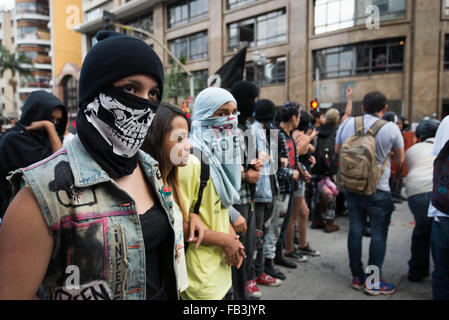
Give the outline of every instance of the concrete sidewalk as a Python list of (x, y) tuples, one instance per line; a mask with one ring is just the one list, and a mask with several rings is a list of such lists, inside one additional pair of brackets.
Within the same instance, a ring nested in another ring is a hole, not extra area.
[[(393, 282), (396, 286), (396, 293), (389, 296), (369, 296), (360, 291), (352, 289), (347, 248), (347, 238), (349, 226), (349, 217), (337, 217), (336, 222), (340, 227), (339, 231), (329, 234), (321, 230), (314, 230), (308, 229), (308, 240), (313, 248), (322, 252), (320, 257), (310, 257), (306, 263), (298, 263), (298, 269), (289, 269), (277, 266), (286, 274), (287, 278), (280, 287), (258, 286), (263, 294), (262, 300), (384, 300), (388, 299), (397, 300), (428, 300), (432, 298), (431, 283), (431, 277), (427, 278), (421, 283), (413, 283), (407, 280), (408, 262), (410, 255), (411, 237), (413, 229), (413, 216), (410, 212), (406, 200), (401, 204), (396, 204), (396, 209), (392, 216), (387, 243), (387, 251), (383, 268), (383, 278), (389, 282)], [(370, 238), (364, 237), (363, 242), (363, 264), (367, 264)], [(433, 264), (431, 260), (431, 273), (433, 270)]]

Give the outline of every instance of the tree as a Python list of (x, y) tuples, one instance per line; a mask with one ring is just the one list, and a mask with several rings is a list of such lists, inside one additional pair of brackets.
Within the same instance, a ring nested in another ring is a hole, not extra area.
[[(172, 59), (170, 59), (170, 67), (169, 71), (166, 76), (164, 88), (164, 95), (163, 100), (168, 100), (166, 99), (173, 100), (177, 105), (181, 104), (183, 100), (189, 96), (189, 79), (183, 71), (181, 67)], [(184, 56), (179, 59), (182, 64), (185, 64), (186, 58)]]
[(17, 56), (1, 45), (0, 46), (0, 77), (3, 77), (5, 72), (8, 70), (10, 70), (12, 74), (12, 78), (10, 79), (9, 84), (13, 87), (14, 93), (16, 90), (17, 82), (15, 79), (15, 75), (17, 71), (23, 76), (27, 78), (33, 78), (33, 77), (29, 68), (32, 64), (31, 60), (27, 57), (25, 55), (21, 54)]

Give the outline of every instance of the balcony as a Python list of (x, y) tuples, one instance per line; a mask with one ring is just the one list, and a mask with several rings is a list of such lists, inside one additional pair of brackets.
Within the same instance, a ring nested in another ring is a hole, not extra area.
[[(164, 1), (160, 0), (134, 0), (112, 10), (111, 12), (116, 15), (118, 20), (125, 20), (136, 16), (143, 12), (147, 11), (152, 8), (157, 4)], [(103, 24), (102, 15), (96, 18), (82, 23), (76, 27), (75, 26), (75, 31), (85, 34), (90, 34), (94, 33), (103, 28)]]

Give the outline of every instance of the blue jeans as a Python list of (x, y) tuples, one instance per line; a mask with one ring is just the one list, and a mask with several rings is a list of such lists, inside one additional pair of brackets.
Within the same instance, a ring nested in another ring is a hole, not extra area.
[(386, 250), (386, 240), (392, 212), (394, 211), (394, 206), (390, 192), (378, 191), (371, 195), (361, 195), (345, 191), (345, 195), (347, 203), (347, 208), (349, 213), (350, 227), (348, 237), (348, 245), (349, 259), (351, 272), (353, 277), (363, 277), (365, 273), (361, 259), (362, 255), (362, 243), (363, 233), (366, 222), (367, 215), (370, 221), (371, 239), (369, 251), (369, 258), (368, 265), (374, 265), (378, 267), (380, 272), (383, 264)]
[(408, 198), (408, 205), (413, 214), (416, 223), (413, 231), (411, 245), (411, 258), (408, 263), (409, 265), (409, 275), (419, 278), (425, 277), (429, 274), (430, 252), (430, 241), (432, 226), (432, 218), (427, 217), (431, 193), (421, 193)]
[(434, 272), (432, 274), (432, 282), (433, 300), (449, 300), (449, 217), (438, 217), (439, 222), (434, 220), (432, 225), (431, 242), (431, 247), (435, 268)]

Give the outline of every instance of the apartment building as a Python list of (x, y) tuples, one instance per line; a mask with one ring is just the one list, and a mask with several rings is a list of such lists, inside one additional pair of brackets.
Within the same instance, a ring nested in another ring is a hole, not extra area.
[[(4, 119), (0, 119), (1, 121), (9, 117), (14, 117), (18, 115), (18, 107), (15, 99), (16, 87), (15, 89), (16, 76), (10, 70), (6, 70), (0, 80), (0, 116)], [(14, 11), (10, 10), (6, 11), (0, 11), (0, 44), (10, 52), (14, 52), (15, 32), (15, 28)]]
[[(294, 100), (307, 107), (310, 101), (317, 97), (322, 107), (334, 106), (343, 109), (346, 102), (345, 89), (350, 86), (354, 92), (354, 112), (359, 113), (363, 95), (372, 90), (381, 90), (388, 96), (390, 109), (407, 116), (416, 121), (426, 115), (441, 117), (449, 113), (449, 90), (445, 90), (449, 84), (449, 0), (279, 0), (195, 0), (173, 1), (147, 0), (82, 0), (83, 22), (75, 29), (82, 34), (83, 56), (95, 43), (95, 33), (103, 28), (102, 15), (103, 10), (112, 11), (117, 17), (119, 23), (136, 26), (150, 32), (179, 58), (183, 57), (186, 61), (186, 66), (199, 80), (196, 90), (204, 86), (208, 77), (221, 67), (239, 48), (248, 45), (245, 79), (255, 81), (260, 87), (260, 97), (272, 99), (278, 105), (287, 100)], [(151, 39), (146, 39), (161, 57), (165, 65), (169, 67), (169, 56), (164, 49)]]
[(18, 81), (19, 107), (20, 109), (30, 92), (37, 90), (45, 90), (51, 93), (52, 67), (52, 60), (50, 56), (51, 46), (51, 35), (49, 27), (50, 15), (48, 0), (16, 0), (15, 7), (15, 24), (16, 40), (14, 44), (15, 51), (28, 57), (32, 63), (30, 70), (32, 77), (27, 77), (23, 75), (19, 75)]

